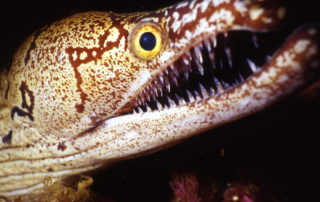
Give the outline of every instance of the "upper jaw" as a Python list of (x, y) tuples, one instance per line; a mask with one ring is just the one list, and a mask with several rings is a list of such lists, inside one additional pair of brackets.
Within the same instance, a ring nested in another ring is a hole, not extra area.
[[(142, 21), (153, 21), (162, 25), (165, 32), (167, 44), (163, 51), (152, 61), (148, 65), (147, 69), (150, 73), (151, 77), (144, 83), (138, 88), (134, 91), (130, 90), (134, 94), (129, 96), (129, 100), (124, 107), (119, 109), (117, 114), (128, 113), (138, 106), (141, 106), (146, 101), (150, 102), (160, 95), (171, 90), (170, 88), (184, 80), (173, 77), (181, 77), (182, 73), (186, 77), (190, 76), (187, 71), (192, 69), (192, 63), (201, 63), (204, 58), (200, 58), (204, 47), (206, 50), (215, 48), (216, 39), (218, 35), (234, 30), (244, 30), (258, 32), (264, 32), (276, 28), (283, 20), (285, 11), (284, 7), (277, 1), (270, 0), (268, 1), (248, 1), (232, 0), (224, 1), (202, 0), (199, 1), (186, 1), (170, 7), (166, 9), (146, 15)], [(212, 81), (219, 84), (212, 89), (208, 88), (209, 94), (212, 94), (211, 90), (222, 92), (221, 87), (225, 90), (227, 86), (222, 86), (225, 83)], [(152, 109), (160, 109), (160, 104), (154, 101)], [(202, 88), (200, 85), (199, 96), (204, 98)], [(238, 84), (244, 78), (236, 78)], [(198, 70), (201, 72), (201, 65), (196, 65)], [(210, 52), (210, 61), (214, 60)], [(148, 110), (144, 107), (142, 107), (143, 112)], [(171, 99), (164, 102), (169, 102), (173, 104)], [(175, 104), (180, 104), (176, 99)], [(193, 97), (198, 97), (194, 93)]]
[[(135, 113), (110, 119), (106, 121), (103, 125), (111, 130), (115, 128), (123, 134), (132, 131), (140, 134), (151, 135), (150, 131), (159, 131), (153, 136), (160, 137), (163, 141), (152, 140), (157, 143), (150, 144), (153, 148), (171, 142), (165, 138), (170, 135), (170, 139), (180, 139), (220, 125), (248, 115), (260, 110), (288, 95), (296, 91), (305, 87), (317, 78), (319, 72), (320, 56), (320, 30), (319, 25), (311, 24), (302, 27), (293, 33), (265, 64), (261, 69), (255, 72), (245, 80), (238, 84), (225, 90), (221, 93), (205, 97), (200, 95), (198, 98), (182, 104), (171, 104), (158, 110), (148, 110), (148, 108), (140, 109), (139, 113)], [(153, 138), (149, 137), (148, 141)]]
[[(109, 119), (104, 122), (99, 130), (121, 131), (119, 135), (123, 135), (125, 140), (126, 134), (138, 134), (142, 137), (132, 140), (132, 146), (128, 145), (128, 151), (123, 150), (123, 155), (136, 153), (141, 150), (166, 146), (176, 140), (190, 136), (253, 113), (262, 109), (293, 92), (304, 87), (314, 80), (319, 66), (319, 25), (308, 25), (301, 28), (291, 35), (277, 51), (263, 64), (261, 69), (256, 68), (252, 63), (247, 62), (253, 74), (240, 80), (234, 85), (214, 89), (216, 93), (211, 94), (210, 90), (199, 87), (197, 94), (189, 95), (186, 90), (187, 96), (173, 99), (170, 94), (169, 89), (175, 82), (172, 76), (180, 75), (183, 83), (186, 65), (181, 65), (177, 68), (171, 67), (181, 62), (191, 53), (196, 60), (200, 60), (196, 51), (208, 42), (213, 43), (212, 37), (229, 30), (243, 30), (265, 31), (278, 24), (280, 19), (279, 9), (275, 11), (263, 10), (270, 16), (274, 16), (279, 20), (272, 20), (275, 24), (253, 22), (250, 17), (250, 12), (238, 17), (234, 26), (225, 27), (221, 26), (219, 30), (204, 32), (190, 39), (190, 43), (184, 45), (179, 50), (176, 46), (181, 47), (182, 42), (187, 40), (182, 35), (185, 31), (168, 34), (172, 38), (173, 50), (178, 49), (177, 54), (170, 59), (160, 68), (155, 70), (153, 76), (132, 99), (127, 106), (126, 112), (134, 112), (134, 107), (138, 113), (128, 114)], [(157, 99), (160, 93), (169, 94), (170, 99), (164, 100), (164, 104)], [(196, 64), (192, 64), (195, 74), (201, 75), (201, 68)], [(233, 9), (236, 2), (243, 1), (231, 1), (230, 5), (226, 3), (226, 8)], [(264, 19), (265, 15), (261, 15), (259, 19)], [(154, 95), (156, 102), (151, 101)], [(197, 1), (201, 4), (206, 1)], [(252, 8), (250, 4), (245, 5)], [(220, 80), (219, 84), (224, 85)], [(171, 86), (166, 85), (167, 81)], [(216, 24), (211, 25), (216, 28)]]

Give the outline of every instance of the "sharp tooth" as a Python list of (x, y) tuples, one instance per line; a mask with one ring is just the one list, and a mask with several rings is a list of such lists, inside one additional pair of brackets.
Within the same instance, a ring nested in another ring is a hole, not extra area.
[(151, 112), (152, 110), (147, 104), (146, 110), (147, 108), (147, 112)]
[(159, 96), (157, 96), (158, 98), (160, 96), (161, 98), (163, 95), (163, 91), (162, 87), (161, 87), (157, 89), (158, 93)]
[(224, 89), (220, 81), (215, 77), (213, 77), (214, 82), (217, 90), (217, 93), (221, 93), (225, 90)]
[(242, 74), (239, 73), (238, 75), (239, 81), (240, 84), (243, 80), (244, 82), (244, 76), (243, 78)]
[(158, 97), (158, 89), (157, 91), (158, 87), (158, 84), (155, 82), (154, 86), (152, 88), (152, 96), (154, 97)]
[(169, 68), (173, 73), (175, 77), (179, 77), (179, 74), (176, 68), (172, 65), (170, 65)]
[(185, 105), (186, 103), (186, 102), (183, 98), (180, 102), (179, 100), (179, 105)]
[(160, 83), (163, 87), (164, 83), (164, 77), (163, 79), (164, 76), (162, 72), (161, 75), (160, 74), (159, 78)]
[(169, 105), (169, 107), (175, 107), (176, 105), (174, 101), (169, 97), (167, 98)]
[(232, 57), (230, 48), (229, 47), (225, 49), (226, 55), (227, 55), (228, 63), (229, 67), (233, 67)]
[(255, 73), (257, 71), (257, 67), (254, 62), (249, 59), (246, 59), (249, 66), (252, 72)]
[(176, 87), (178, 87), (178, 82), (176, 77), (174, 75), (171, 79), (171, 80)]
[(210, 53), (212, 51), (210, 41), (209, 40), (205, 40), (204, 43), (205, 48), (206, 47), (208, 53)]
[(184, 72), (184, 77), (187, 82), (189, 78), (189, 72), (187, 71)]
[(233, 66), (232, 59), (231, 51), (229, 43), (228, 34), (228, 32), (225, 32), (224, 34), (225, 48), (225, 52), (228, 60), (228, 64), (230, 68), (231, 67)]
[(150, 86), (147, 86), (144, 90), (145, 94), (149, 94), (150, 90)]
[(212, 43), (214, 48), (218, 47), (217, 46), (217, 41), (216, 36), (212, 36), (210, 39)]
[(168, 109), (169, 107), (166, 103), (163, 108), (164, 109)]
[(193, 96), (189, 90), (186, 90), (189, 101), (191, 102), (195, 101)]
[(252, 34), (252, 40), (255, 47), (256, 48), (258, 49), (259, 48), (258, 39), (256, 34)]
[(195, 101), (196, 100), (200, 100), (201, 98), (201, 97), (197, 91), (195, 90), (193, 94), (194, 94)]
[(145, 90), (145, 94), (144, 92), (145, 97), (145, 101), (149, 101), (150, 103), (150, 93), (151, 95), (149, 85)]
[(203, 59), (201, 49), (201, 47), (195, 47), (194, 50), (195, 56), (194, 60), (198, 70), (201, 75), (204, 75), (203, 63)]
[(160, 110), (163, 108), (159, 101), (157, 99), (156, 101), (157, 109)]
[[(155, 90), (157, 98), (159, 95), (162, 96), (163, 80), (163, 77), (162, 77), (160, 76), (157, 80), (156, 85), (156, 89)], [(161, 77), (162, 79), (159, 78)], [(162, 80), (162, 83), (161, 81)]]
[(139, 106), (146, 104), (145, 103), (145, 95), (143, 91), (141, 95), (140, 94)]
[(204, 41), (204, 46), (206, 47), (208, 54), (209, 57), (212, 64), (214, 65), (214, 52), (209, 39)]
[(185, 55), (182, 59), (183, 62), (185, 66), (188, 66), (190, 64), (189, 60)]
[[(157, 96), (156, 97), (156, 93), (155, 93), (151, 95), (152, 101), (155, 101)], [(157, 90), (154, 91), (157, 92)]]
[(223, 90), (225, 90), (229, 88), (230, 86), (230, 85), (222, 80), (219, 82), (222, 84)]
[(141, 107), (138, 107), (138, 109), (137, 107), (138, 113), (143, 113), (143, 111)]
[(168, 76), (169, 76), (169, 72), (167, 68), (164, 72), (165, 75)]
[(215, 60), (215, 56), (213, 51), (208, 53), (210, 60), (212, 69), (215, 69), (216, 67)]
[(151, 88), (151, 94), (157, 97), (158, 97), (158, 93), (157, 88), (158, 90), (158, 84), (156, 80), (155, 80), (152, 85)]
[(203, 76), (204, 74), (204, 69), (202, 65), (203, 64), (198, 64), (197, 67), (198, 65), (198, 70), (201, 75)]
[(147, 101), (150, 102), (151, 100), (151, 96), (149, 94), (147, 97)]
[(138, 106), (142, 104), (141, 98), (140, 98), (137, 103)]
[(220, 93), (224, 92), (224, 90), (223, 86), (220, 82), (218, 83), (217, 84), (217, 92)]
[(171, 91), (170, 87), (171, 89), (170, 83), (167, 77), (165, 77), (164, 80), (165, 86), (168, 93), (170, 93), (170, 89)]
[(179, 96), (177, 95), (179, 94), (175, 94), (175, 99), (177, 104), (179, 105), (183, 99)]
[(209, 94), (210, 96), (215, 94), (215, 91), (213, 87), (209, 87)]
[(190, 60), (186, 57), (188, 56), (184, 56), (182, 59), (184, 65), (183, 69), (185, 70), (183, 71), (190, 71), (191, 73), (192, 69), (190, 64)]
[(194, 47), (194, 52), (197, 60), (202, 64), (203, 63), (203, 59), (201, 49), (201, 47)]
[(167, 84), (166, 87), (168, 93), (170, 93), (171, 89), (170, 86), (171, 88), (170, 84)]
[(200, 83), (199, 86), (201, 93), (203, 97), (208, 97), (209, 96), (207, 91), (204, 86)]
[(148, 86), (144, 88), (142, 92), (142, 94), (145, 98), (148, 93), (148, 89), (147, 91)]

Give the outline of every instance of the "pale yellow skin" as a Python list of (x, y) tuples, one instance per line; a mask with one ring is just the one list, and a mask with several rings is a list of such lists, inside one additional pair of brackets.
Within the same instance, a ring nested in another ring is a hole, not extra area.
[[(283, 18), (284, 8), (278, 7), (266, 11), (262, 4), (256, 5), (249, 1), (231, 1), (200, 0), (191, 2), (183, 2), (174, 6), (149, 13), (119, 14), (100, 12), (80, 13), (61, 20), (43, 28), (28, 38), (15, 53), (10, 71), (1, 74), (0, 97), (0, 136), (3, 140), (0, 144), (0, 195), (11, 197), (41, 192), (44, 179), (49, 176), (54, 180), (60, 180), (70, 176), (93, 170), (122, 159), (145, 154), (151, 151), (166, 147), (188, 137), (230, 121), (240, 118), (264, 108), (284, 96), (313, 81), (313, 72), (319, 65), (319, 29), (311, 26), (303, 28), (292, 36), (264, 67), (262, 71), (258, 72), (238, 86), (219, 95), (162, 110), (121, 116), (132, 109), (132, 102), (149, 83), (185, 52), (206, 38), (228, 30), (247, 30), (266, 31), (274, 26)], [(150, 59), (143, 59), (133, 52), (132, 34), (136, 27), (148, 22), (160, 27), (163, 43), (160, 52)], [(11, 130), (10, 142), (6, 139)], [(190, 16), (197, 16), (190, 22)]]

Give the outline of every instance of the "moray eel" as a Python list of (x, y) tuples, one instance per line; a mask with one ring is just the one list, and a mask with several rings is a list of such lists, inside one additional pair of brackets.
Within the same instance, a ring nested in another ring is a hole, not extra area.
[[(0, 95), (0, 196), (13, 197), (38, 193), (42, 192), (44, 179), (51, 177), (54, 181), (66, 179), (70, 176), (92, 171), (120, 160), (147, 154), (177, 143), (186, 138), (251, 114), (265, 108), (284, 97), (305, 87), (316, 79), (320, 61), (319, 52), (319, 25), (306, 25), (296, 31), (269, 57), (260, 66), (248, 57), (234, 59), (232, 45), (228, 43), (228, 34), (239, 31), (256, 32), (267, 32), (277, 27), (283, 20), (287, 9), (276, 1), (268, 0), (255, 1), (229, 0), (195, 0), (182, 2), (172, 6), (151, 12), (120, 14), (109, 12), (89, 12), (77, 14), (53, 23), (32, 34), (20, 47), (14, 56), (10, 70), (1, 73)], [(237, 61), (246, 61), (240, 65)]]

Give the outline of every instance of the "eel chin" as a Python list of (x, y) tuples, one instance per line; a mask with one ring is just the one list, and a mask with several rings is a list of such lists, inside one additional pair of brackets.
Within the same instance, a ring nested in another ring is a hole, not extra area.
[[(313, 24), (301, 27), (289, 36), (289, 30), (283, 30), (265, 33), (258, 33), (247, 31), (231, 31), (212, 36), (204, 40), (188, 50), (149, 83), (132, 101), (130, 113), (138, 113), (159, 111), (168, 108), (185, 105), (196, 101), (200, 101), (209, 98), (214, 98), (222, 94), (229, 93), (234, 89), (246, 83), (254, 75), (261, 73), (270, 65), (270, 61), (275, 59), (278, 55), (283, 53), (292, 43), (297, 43), (296, 49), (302, 49), (311, 43), (318, 44), (319, 39), (318, 32), (318, 25)], [(308, 53), (299, 54), (301, 65), (306, 65), (310, 59)], [(304, 44), (303, 40), (310, 40), (308, 44)], [(298, 40), (302, 40), (299, 45)], [(315, 61), (312, 65), (316, 66)]]

